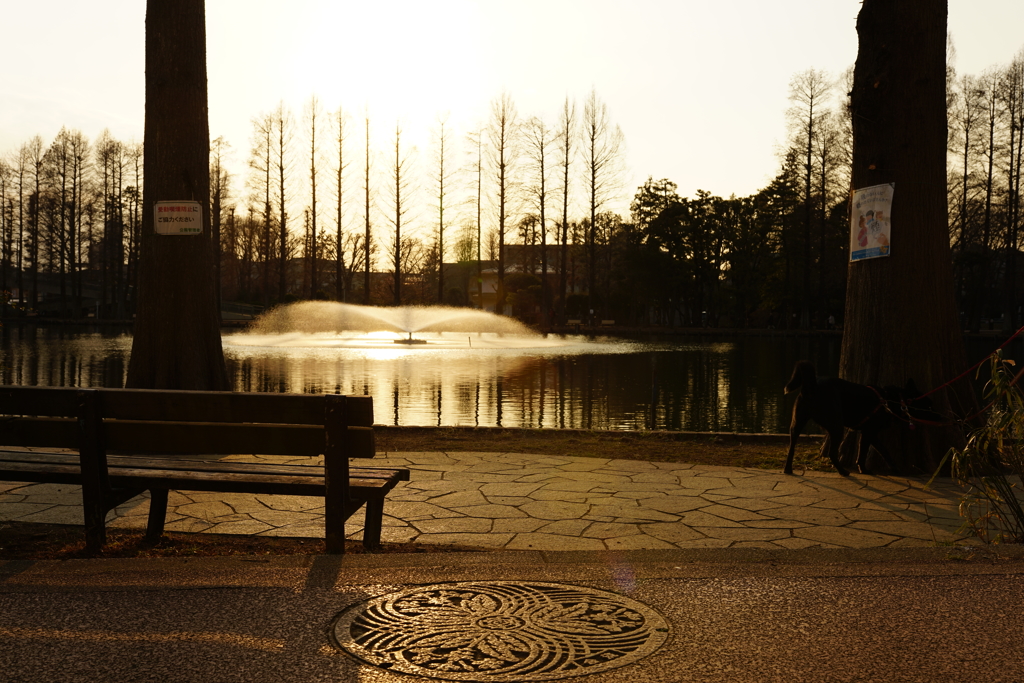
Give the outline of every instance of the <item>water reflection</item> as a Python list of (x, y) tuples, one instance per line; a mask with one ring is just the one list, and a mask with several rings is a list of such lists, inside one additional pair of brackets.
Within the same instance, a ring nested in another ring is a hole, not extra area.
[[(377, 422), (397, 425), (492, 426), (558, 428), (770, 432), (786, 431), (788, 407), (780, 391), (796, 359), (809, 358), (828, 375), (838, 366), (839, 341), (836, 337), (798, 340), (777, 338), (688, 338), (684, 341), (547, 338), (542, 343), (462, 346), (401, 347), (376, 345), (340, 346), (325, 339), (306, 344), (294, 337), (286, 344), (254, 344), (250, 336), (226, 334), (225, 353), (234, 388), (242, 391), (368, 394), (374, 396)], [(129, 330), (90, 331), (52, 327), (10, 326), (0, 331), (3, 384), (123, 387), (132, 342)]]

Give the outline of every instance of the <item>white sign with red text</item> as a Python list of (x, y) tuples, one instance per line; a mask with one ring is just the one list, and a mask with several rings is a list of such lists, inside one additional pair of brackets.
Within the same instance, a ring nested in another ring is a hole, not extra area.
[(202, 233), (201, 206), (199, 202), (189, 201), (157, 201), (154, 207), (154, 217), (155, 233), (165, 235), (193, 235)]

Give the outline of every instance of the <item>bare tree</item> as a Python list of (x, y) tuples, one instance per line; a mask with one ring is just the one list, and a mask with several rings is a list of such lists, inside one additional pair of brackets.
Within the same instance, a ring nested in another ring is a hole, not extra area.
[(229, 384), (222, 350), (213, 279), (213, 251), (209, 229), (193, 236), (156, 235), (153, 220), (155, 201), (187, 198), (200, 203), (205, 223), (209, 216), (209, 140), (206, 65), (205, 5), (204, 0), (148, 1), (146, 20), (146, 47), (145, 208), (143, 215), (147, 225), (142, 231), (139, 303), (126, 385), (138, 388), (228, 390)]
[(322, 117), (321, 108), (318, 100), (314, 94), (307, 104), (305, 111), (305, 118), (309, 135), (309, 179), (310, 187), (309, 230), (310, 236), (308, 244), (310, 249), (308, 253), (310, 285), (309, 294), (310, 299), (317, 299), (318, 283), (317, 267), (318, 253), (318, 246), (317, 219), (318, 211), (317, 198), (318, 164), (320, 153), (317, 138), (317, 127), (319, 121)]
[(977, 179), (972, 171), (972, 166), (981, 149), (984, 118), (984, 91), (977, 77), (966, 75), (957, 80), (949, 113), (950, 133), (950, 152), (957, 155), (960, 178), (950, 184), (951, 193), (958, 193), (955, 218), (951, 218), (951, 231), (954, 248), (961, 254), (961, 263), (966, 261), (965, 256), (975, 250), (979, 252), (969, 261), (968, 274), (970, 285), (966, 299), (967, 326), (976, 333), (980, 328), (983, 295), (988, 277), (990, 254), (987, 237), (976, 233), (971, 214), (972, 196), (977, 190)]
[(250, 156), (250, 186), (262, 205), (262, 223), (259, 240), (259, 252), (262, 257), (261, 282), (261, 296), (264, 307), (269, 306), (271, 267), (273, 258), (272, 203), (272, 150), (273, 128), (271, 115), (265, 114), (252, 120), (253, 127), (252, 150)]
[(545, 326), (549, 325), (550, 289), (548, 281), (548, 259), (547, 240), (548, 228), (547, 209), (550, 193), (550, 181), (549, 176), (552, 166), (549, 159), (553, 137), (543, 120), (537, 117), (531, 117), (524, 126), (524, 138), (525, 154), (528, 164), (528, 178), (526, 188), (531, 209), (536, 212), (538, 222), (537, 229), (540, 239), (541, 287), (541, 324)]
[(1004, 288), (1003, 309), (1004, 330), (1012, 332), (1018, 327), (1017, 281), (1017, 256), (1019, 252), (1021, 168), (1024, 163), (1024, 51), (1022, 51), (1003, 72), (998, 93), (1006, 114), (1009, 134), (1006, 142), (1004, 167), (1006, 176), (1005, 225), (1005, 241), (1009, 257), (1006, 266)]
[(391, 202), (389, 220), (393, 228), (393, 241), (390, 249), (394, 271), (393, 276), (393, 302), (396, 307), (402, 305), (403, 265), (404, 264), (402, 251), (407, 243), (402, 234), (403, 221), (407, 226), (411, 203), (410, 195), (414, 189), (411, 181), (412, 171), (412, 162), (410, 156), (402, 150), (401, 143), (402, 130), (400, 123), (396, 123), (394, 141), (394, 154), (393, 163), (389, 171), (389, 190)]
[[(790, 83), (790, 101), (793, 105), (787, 114), (794, 130), (792, 146), (800, 150), (804, 160), (803, 174), (804, 196), (804, 227), (802, 251), (803, 256), (802, 271), (801, 327), (806, 328), (810, 326), (810, 306), (812, 257), (811, 252), (812, 230), (815, 214), (815, 201), (812, 189), (815, 173), (814, 155), (815, 147), (827, 148), (831, 146), (824, 143), (822, 127), (827, 113), (826, 103), (833, 89), (833, 81), (825, 71), (810, 69), (794, 76)], [(826, 201), (823, 195), (820, 200)]]
[(621, 189), (623, 136), (620, 128), (611, 124), (606, 104), (597, 97), (596, 91), (592, 90), (584, 106), (582, 125), (582, 143), (585, 160), (585, 186), (588, 194), (589, 212), (589, 228), (587, 234), (588, 264), (588, 293), (591, 311), (596, 307), (596, 256), (595, 231), (597, 227), (597, 217), (609, 201), (614, 198)]
[(0, 312), (5, 313), (10, 291), (10, 278), (13, 274), (13, 239), (14, 231), (13, 208), (14, 200), (8, 195), (13, 186), (14, 169), (6, 160), (0, 157)]
[(367, 111), (364, 118), (365, 124), (364, 198), (364, 208), (365, 230), (363, 245), (364, 286), (363, 303), (369, 305), (371, 301), (371, 276), (373, 245), (371, 230), (371, 156), (370, 119)]
[(449, 206), (449, 198), (453, 190), (452, 186), (455, 179), (455, 169), (451, 162), (452, 150), (452, 137), (447, 122), (447, 114), (438, 118), (433, 134), (434, 140), (434, 169), (432, 179), (434, 183), (438, 221), (437, 236), (437, 303), (441, 304), (445, 303), (444, 263), (446, 252), (445, 236), (450, 220), (450, 213), (447, 219), (444, 213)]
[(482, 255), (483, 243), (482, 236), (483, 186), (484, 160), (483, 152), (484, 144), (484, 132), (480, 130), (472, 132), (468, 137), (469, 146), (472, 150), (469, 171), (475, 178), (475, 192), (471, 200), (475, 213), (475, 235), (473, 241), (475, 245), (477, 302), (480, 309), (484, 309), (483, 292), (483, 276)]
[(505, 270), (505, 241), (511, 205), (515, 188), (514, 171), (519, 152), (519, 140), (520, 126), (517, 109), (508, 93), (503, 93), (492, 102), (490, 122), (487, 131), (489, 160), (496, 184), (496, 198), (498, 214), (497, 237), (498, 241), (497, 296), (495, 312), (501, 315), (504, 311), (506, 294), (504, 282)]
[(20, 153), (32, 183), (28, 199), (28, 229), (27, 266), (29, 270), (29, 285), (30, 289), (27, 304), (30, 309), (35, 309), (38, 305), (41, 233), (40, 208), (43, 180), (43, 167), (45, 151), (42, 138), (36, 135), (21, 147)]
[(347, 116), (340, 106), (334, 115), (335, 147), (337, 155), (337, 163), (335, 170), (336, 227), (335, 236), (335, 271), (336, 299), (340, 301), (347, 301), (345, 274), (344, 203), (345, 196), (344, 183), (349, 162), (345, 155), (345, 146), (347, 134)]
[(288, 286), (288, 264), (292, 251), (292, 242), (289, 238), (288, 223), (288, 197), (287, 188), (292, 166), (291, 147), (294, 126), (291, 112), (281, 102), (271, 116), (271, 122), (273, 133), (272, 162), (276, 185), (276, 197), (278, 213), (279, 249), (279, 264), (278, 301), (282, 302), (286, 299)]
[(569, 225), (569, 208), (571, 192), (570, 180), (572, 173), (578, 124), (575, 103), (566, 97), (559, 118), (559, 127), (556, 135), (558, 150), (558, 165), (560, 170), (561, 184), (560, 191), (562, 202), (562, 208), (558, 242), (560, 247), (559, 286), (559, 295), (558, 316), (560, 321), (564, 323), (566, 316), (565, 306), (568, 293)]
[(218, 303), (218, 318), (220, 314), (222, 262), (221, 241), (223, 205), (230, 197), (230, 187), (231, 177), (224, 165), (224, 157), (230, 146), (221, 136), (211, 142), (210, 161), (211, 195), (210, 199), (211, 213), (210, 218), (211, 236), (213, 244), (215, 297)]

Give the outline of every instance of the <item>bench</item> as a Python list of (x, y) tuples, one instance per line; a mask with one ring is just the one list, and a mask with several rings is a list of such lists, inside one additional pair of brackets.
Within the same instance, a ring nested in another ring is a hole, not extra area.
[[(105, 519), (109, 511), (149, 489), (151, 495), (146, 538), (153, 542), (163, 534), (169, 490), (313, 496), (325, 499), (326, 552), (344, 553), (345, 521), (365, 505), (364, 547), (377, 548), (380, 542), (384, 497), (400, 482), (409, 480), (409, 470), (350, 466), (349, 458), (372, 458), (375, 454), (371, 396), (358, 396), (112, 389), (0, 386), (0, 481), (75, 484), (81, 486), (87, 549), (95, 553), (106, 541)], [(322, 454), (324, 464), (276, 464), (224, 461), (216, 458), (236, 454), (300, 456), (313, 460)]]
[(613, 326), (615, 325), (615, 321), (613, 320), (601, 320), (600, 323), (603, 326)]

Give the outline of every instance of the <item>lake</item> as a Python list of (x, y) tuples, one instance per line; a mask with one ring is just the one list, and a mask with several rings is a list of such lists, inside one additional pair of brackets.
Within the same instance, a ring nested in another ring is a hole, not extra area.
[[(476, 426), (781, 433), (787, 431), (791, 401), (781, 393), (796, 360), (810, 359), (823, 377), (836, 375), (841, 344), (839, 335), (783, 336), (712, 335), (625, 339), (608, 337), (548, 336), (525, 342), (466, 335), (454, 340), (441, 338), (413, 346), (384, 342), (364, 343), (322, 335), (289, 335), (271, 339), (248, 336), (239, 332), (223, 333), (227, 366), (236, 391), (368, 394), (374, 397), (376, 423), (394, 425)], [(1, 383), (5, 384), (92, 387), (123, 387), (132, 340), (129, 330), (7, 324), (0, 332)], [(976, 361), (999, 342), (969, 339), (969, 356)]]

